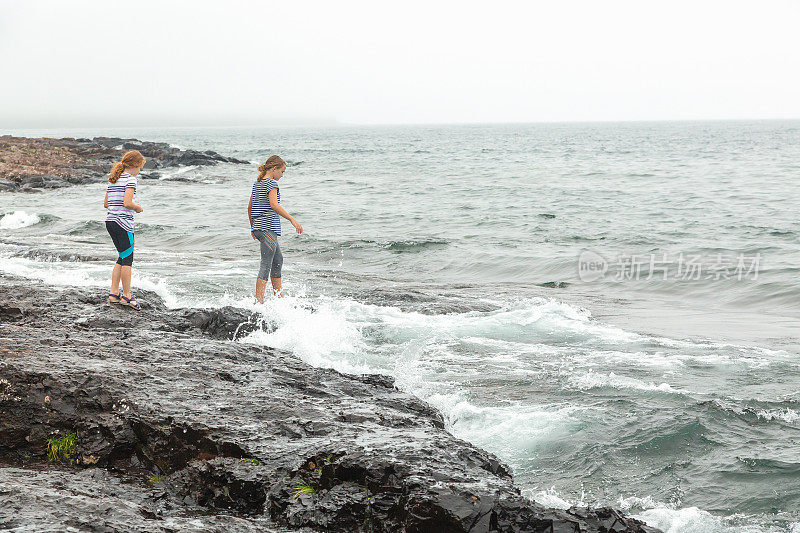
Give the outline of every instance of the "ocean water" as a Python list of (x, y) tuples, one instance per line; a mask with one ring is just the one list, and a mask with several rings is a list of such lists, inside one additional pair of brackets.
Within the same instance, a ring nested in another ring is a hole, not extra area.
[[(167, 142), (185, 148), (212, 149), (253, 163), (171, 169), (152, 179), (141, 179), (137, 196), (145, 211), (137, 217), (134, 286), (155, 291), (172, 307), (233, 305), (259, 310), (276, 328), (270, 333), (256, 333), (241, 341), (291, 350), (310, 364), (346, 372), (381, 372), (444, 412), (450, 432), (495, 453), (511, 466), (526, 495), (549, 506), (614, 505), (668, 532), (800, 531), (800, 267), (800, 221), (800, 121), (222, 129), (22, 130), (2, 132), (32, 136), (119, 136)], [(0, 192), (0, 272), (59, 286), (82, 285), (105, 291), (115, 254), (104, 228), (103, 183), (31, 194)], [(276, 152), (289, 162), (280, 184), (283, 204), (305, 227), (301, 236), (283, 221), (284, 299), (252, 305), (259, 247), (249, 236), (246, 207), (257, 164)]]

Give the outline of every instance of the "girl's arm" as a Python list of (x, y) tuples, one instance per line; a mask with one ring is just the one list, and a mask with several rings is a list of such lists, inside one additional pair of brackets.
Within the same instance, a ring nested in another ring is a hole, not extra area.
[(106, 193), (104, 200), (104, 208), (108, 209), (108, 194)]
[(251, 235), (254, 240), (256, 239), (255, 235), (252, 232), (253, 221), (252, 216), (252, 203), (253, 197), (252, 192), (251, 194), (248, 205), (248, 217), (250, 222), (251, 230)]
[(131, 209), (138, 213), (142, 213), (143, 209), (140, 205), (133, 202), (134, 190), (133, 188), (129, 188), (125, 190), (123, 202), (124, 207)]
[(268, 196), (270, 207), (277, 213), (284, 218), (290, 221), (295, 228), (298, 234), (302, 233), (303, 229), (301, 225), (283, 208), (279, 205), (277, 198), (277, 189), (273, 189), (269, 191)]

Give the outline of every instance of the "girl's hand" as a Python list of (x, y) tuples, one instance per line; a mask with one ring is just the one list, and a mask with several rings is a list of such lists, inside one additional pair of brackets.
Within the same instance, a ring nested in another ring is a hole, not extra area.
[(136, 211), (138, 213), (142, 213), (143, 211), (143, 209), (141, 205), (138, 205)]
[(295, 228), (298, 234), (301, 234), (303, 231), (303, 229), (301, 225), (294, 219), (292, 219), (291, 222), (292, 224)]

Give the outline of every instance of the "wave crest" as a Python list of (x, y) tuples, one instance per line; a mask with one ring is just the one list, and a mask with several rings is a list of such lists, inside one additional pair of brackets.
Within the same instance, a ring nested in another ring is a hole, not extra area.
[(18, 229), (38, 224), (41, 220), (37, 214), (19, 210), (9, 214), (5, 214), (0, 220), (0, 229)]

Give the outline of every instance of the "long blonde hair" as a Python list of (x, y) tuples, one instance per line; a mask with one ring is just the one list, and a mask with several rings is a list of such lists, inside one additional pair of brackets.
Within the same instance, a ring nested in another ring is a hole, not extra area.
[(145, 164), (146, 160), (139, 151), (129, 151), (125, 153), (120, 162), (115, 163), (111, 171), (108, 181), (115, 184), (126, 167), (139, 167)]
[(271, 155), (266, 161), (266, 162), (258, 167), (259, 174), (257, 180), (257, 181), (261, 181), (265, 176), (267, 171), (274, 168), (279, 168), (285, 166), (286, 164), (280, 156), (276, 155)]

